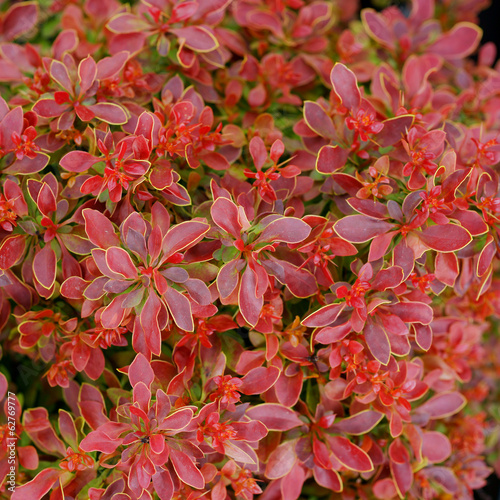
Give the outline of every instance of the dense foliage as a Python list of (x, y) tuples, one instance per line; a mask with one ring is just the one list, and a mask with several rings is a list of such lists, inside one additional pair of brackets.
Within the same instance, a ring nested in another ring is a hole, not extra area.
[[(0, 1), (0, 308), (1, 346), (0, 497), (15, 500), (182, 500), (413, 499), (470, 499), (496, 466), (499, 422), (500, 214), (500, 74), (493, 45), (481, 46), (476, 14), (488, 3), (480, 0), (416, 0), (377, 12), (347, 0), (142, 0), (128, 4), (113, 0), (43, 0), (22, 2)], [(7, 482), (14, 466), (17, 486)]]

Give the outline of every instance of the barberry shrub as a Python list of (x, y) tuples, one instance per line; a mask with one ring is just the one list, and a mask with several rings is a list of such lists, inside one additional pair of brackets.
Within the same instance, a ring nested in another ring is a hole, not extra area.
[(0, 497), (15, 500), (234, 500), (471, 499), (495, 468), (499, 473), (500, 283), (500, 70), (492, 44), (482, 44), (476, 17), (488, 0), (415, 0), (378, 11), (360, 8), (355, 0), (143, 0), (127, 3), (116, 0), (41, 0), (0, 3), (0, 403)]

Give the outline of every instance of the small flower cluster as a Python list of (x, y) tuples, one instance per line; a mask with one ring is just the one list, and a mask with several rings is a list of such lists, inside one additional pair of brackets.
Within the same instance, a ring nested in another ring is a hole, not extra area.
[[(487, 2), (480, 0), (413, 0), (406, 8), (362, 9), (352, 0), (136, 0), (32, 0), (0, 3), (0, 402), (5, 414), (8, 391), (15, 392), (17, 486), (13, 493), (0, 481), (0, 499), (25, 500), (194, 500), (403, 499), (472, 498), (494, 468), (500, 473), (498, 426), (500, 283), (500, 70), (493, 45), (480, 43), (477, 15)], [(7, 417), (0, 415), (0, 470), (9, 470)]]

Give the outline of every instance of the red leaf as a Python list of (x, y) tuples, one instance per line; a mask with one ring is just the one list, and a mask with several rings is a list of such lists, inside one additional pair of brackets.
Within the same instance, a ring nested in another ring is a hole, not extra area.
[(459, 267), (458, 260), (456, 255), (452, 253), (438, 253), (436, 256), (435, 265), (435, 269), (434, 273), (436, 278), (446, 285), (453, 287), (457, 278), (459, 274)]
[(257, 297), (257, 277), (254, 271), (247, 264), (247, 266), (242, 276), (238, 297), (238, 301), (241, 313), (249, 325), (254, 326), (258, 323), (263, 304), (263, 296)]
[(313, 467), (313, 474), (316, 481), (319, 485), (331, 490), (335, 492), (341, 492), (343, 488), (342, 480), (338, 472), (334, 470), (329, 469), (325, 469), (318, 466)]
[(109, 102), (102, 102), (87, 107), (93, 114), (97, 118), (107, 123), (115, 125), (120, 125), (125, 124), (128, 120), (128, 116), (126, 112), (123, 107), (117, 104)]
[(36, 24), (38, 16), (38, 4), (35, 2), (23, 2), (11, 6), (5, 15), (3, 20), (1, 37), (3, 41), (10, 41), (30, 31)]
[(451, 454), (452, 450), (451, 444), (448, 438), (440, 432), (434, 431), (426, 432), (424, 431), (422, 445), (422, 455), (428, 459), (432, 463), (437, 463), (445, 461)]
[(293, 217), (283, 217), (275, 220), (266, 226), (259, 237), (256, 241), (257, 243), (272, 242), (299, 243), (309, 236), (311, 228), (308, 224), (301, 220)]
[(89, 55), (80, 62), (78, 69), (79, 80), (80, 86), (80, 95), (84, 95), (92, 86), (96, 78), (97, 74), (97, 65), (93, 58)]
[(345, 303), (341, 303), (339, 304), (332, 304), (322, 307), (322, 308), (306, 317), (302, 322), (303, 326), (314, 327), (322, 327), (330, 325), (334, 322), (345, 307)]
[(216, 37), (206, 28), (194, 25), (181, 28), (173, 29), (169, 30), (179, 38), (180, 44), (184, 43), (184, 45), (194, 51), (203, 53), (212, 51), (218, 47), (218, 43)]
[(242, 226), (239, 221), (239, 214), (238, 207), (230, 200), (223, 197), (219, 197), (213, 202), (211, 209), (211, 215), (214, 222), (222, 229), (236, 238), (240, 238), (241, 234)]
[(150, 363), (147, 359), (143, 354), (140, 353), (136, 355), (134, 360), (129, 367), (128, 371), (128, 375), (130, 382), (133, 388), (137, 383), (141, 382), (145, 383), (149, 388), (154, 379), (154, 373)]
[(275, 384), (280, 374), (279, 369), (273, 366), (267, 368), (263, 367), (258, 367), (251, 370), (241, 379), (243, 383), (240, 387), (239, 390), (246, 395), (261, 394), (265, 392)]
[(482, 34), (481, 29), (477, 26), (467, 22), (462, 22), (456, 24), (449, 32), (443, 35), (426, 49), (428, 53), (436, 54), (447, 59), (462, 59), (471, 54), (475, 51), (480, 41)]
[(392, 305), (390, 308), (392, 314), (396, 314), (404, 323), (413, 323), (430, 324), (433, 318), (433, 311), (431, 307), (426, 304), (418, 302), (403, 302)]
[(145, 334), (146, 343), (153, 353), (160, 356), (161, 348), (161, 335), (158, 318), (161, 308), (161, 303), (155, 291), (150, 291), (147, 299), (142, 309), (140, 316), (140, 322)]
[(172, 255), (194, 245), (210, 228), (210, 226), (204, 222), (194, 221), (187, 221), (174, 226), (170, 229), (164, 238), (162, 248), (165, 260)]
[(262, 167), (265, 163), (268, 157), (267, 150), (263, 140), (257, 136), (251, 139), (249, 146), (249, 150), (253, 160), (255, 166), (258, 171), (260, 171)]
[(48, 468), (43, 470), (32, 480), (20, 486), (17, 486), (11, 497), (12, 500), (24, 500), (28, 499), (33, 500), (39, 500), (47, 494), (55, 483), (66, 471), (59, 469)]
[(430, 419), (441, 419), (453, 415), (461, 410), (466, 405), (467, 401), (463, 395), (457, 392), (443, 392), (434, 396), (418, 408), (418, 412), (429, 416)]
[(9, 269), (15, 265), (22, 257), (24, 253), (26, 244), (27, 236), (23, 235), (15, 235), (6, 237), (1, 243), (0, 248), (0, 269), (5, 270)]
[(469, 244), (472, 240), (472, 236), (467, 230), (460, 226), (451, 224), (444, 225), (436, 225), (425, 228), (422, 232), (416, 233), (421, 240), (430, 248), (437, 251), (445, 253), (460, 250)]
[(381, 421), (385, 414), (372, 410), (364, 410), (352, 416), (336, 422), (330, 427), (330, 431), (338, 433), (342, 432), (354, 435), (361, 435), (369, 432)]
[(170, 459), (179, 479), (188, 485), (196, 489), (201, 489), (205, 486), (205, 481), (201, 473), (194, 464), (190, 457), (185, 453), (170, 447)]
[(61, 159), (60, 164), (64, 169), (69, 171), (78, 173), (85, 172), (91, 168), (98, 160), (94, 156), (87, 152), (81, 151), (72, 151), (68, 153)]
[(268, 430), (275, 431), (287, 431), (303, 424), (294, 411), (278, 404), (268, 403), (250, 407), (245, 414), (254, 420), (258, 420), (264, 424)]
[(342, 218), (335, 224), (334, 228), (337, 234), (342, 238), (352, 243), (363, 243), (368, 241), (378, 235), (383, 234), (392, 229), (394, 226), (387, 222), (362, 215), (353, 215)]
[[(171, 314), (177, 326), (186, 331), (192, 332), (194, 328), (190, 303), (186, 297), (178, 291), (169, 286), (164, 296)], [(146, 329), (146, 324), (142, 326)]]
[(106, 263), (110, 270), (128, 279), (137, 279), (138, 275), (137, 269), (132, 260), (130, 256), (126, 251), (121, 248), (113, 246), (114, 247), (109, 247), (106, 251)]
[(349, 469), (360, 472), (368, 472), (373, 470), (373, 464), (369, 456), (360, 448), (354, 444), (347, 438), (340, 436), (328, 436), (327, 438), (332, 452), (339, 461), (343, 465)]
[(55, 253), (50, 246), (50, 244), (46, 244), (42, 250), (36, 253), (33, 262), (33, 271), (37, 280), (44, 288), (49, 289), (53, 286), (56, 278), (57, 264), (57, 258)]
[(336, 135), (335, 129), (333, 125), (332, 120), (321, 106), (315, 102), (311, 101), (305, 101), (304, 106), (304, 118), (307, 126), (320, 136), (330, 139), (334, 139)]
[(265, 471), (265, 476), (269, 479), (278, 479), (288, 474), (295, 464), (297, 460), (295, 452), (295, 441), (288, 441), (278, 446), (270, 455), (268, 459)]
[(115, 232), (113, 225), (110, 220), (99, 211), (86, 208), (82, 213), (85, 220), (85, 230), (87, 235), (92, 243), (101, 248), (106, 249), (113, 246), (118, 247), (120, 246), (120, 241)]
[(336, 63), (331, 71), (330, 77), (333, 88), (335, 92), (339, 97), (343, 105), (348, 109), (355, 112), (359, 107), (361, 103), (361, 95), (357, 83), (356, 75), (342, 63)]
[(386, 332), (381, 326), (368, 320), (364, 330), (364, 334), (367, 345), (371, 353), (381, 364), (386, 365), (389, 363), (391, 351), (390, 343)]

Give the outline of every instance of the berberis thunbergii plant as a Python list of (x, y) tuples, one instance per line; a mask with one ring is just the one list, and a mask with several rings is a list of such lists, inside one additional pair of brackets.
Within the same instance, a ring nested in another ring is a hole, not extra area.
[(473, 499), (473, 490), (483, 487), (498, 462), (500, 351), (498, 324), (500, 316), (499, 238), (500, 78), (494, 46), (481, 43), (477, 15), (489, 2), (481, 0), (416, 0), (381, 10), (360, 9), (355, 0), (143, 0), (127, 3), (116, 0), (41, 0), (24, 2), (0, 1), (0, 401), (0, 498), (16, 500), (310, 500)]

